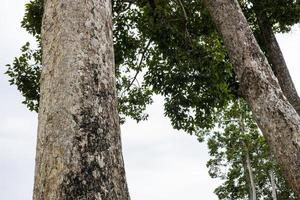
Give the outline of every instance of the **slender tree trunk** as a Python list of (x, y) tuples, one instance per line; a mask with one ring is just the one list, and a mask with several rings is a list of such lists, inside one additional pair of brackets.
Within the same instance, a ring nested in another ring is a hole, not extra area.
[[(269, 172), (268, 170), (271, 186), (271, 190), (272, 198), (273, 200), (277, 200), (277, 192), (276, 183), (274, 171), (271, 167), (271, 169), (269, 169)], [(270, 162), (274, 162), (274, 160), (272, 154), (270, 154), (269, 157)]]
[(272, 194), (272, 198), (273, 200), (277, 200), (276, 186), (274, 173), (272, 172), (274, 171), (270, 170), (269, 173), (271, 185)]
[(252, 189), (250, 185), (250, 180), (249, 173), (247, 173), (248, 169), (247, 171), (247, 166), (246, 159), (241, 160), (243, 161), (243, 168), (245, 175), (246, 183), (248, 187), (249, 190), (248, 191), (249, 200), (254, 200), (251, 198), (253, 198), (252, 196), (253, 192), (252, 194)]
[(260, 49), (249, 26), (237, 1), (235, 0), (205, 0), (206, 5), (218, 29), (223, 37), (225, 45), (241, 86), (241, 92), (249, 104), (258, 124), (264, 135), (270, 147), (283, 170), (287, 180), (296, 194), (300, 197), (300, 118), (296, 111), (283, 94), (279, 84), (266, 58)]
[(46, 0), (43, 20), (42, 33), (43, 57), (43, 69), (41, 79), (41, 97), (40, 104), (34, 191), (33, 200), (129, 200), (121, 149), (119, 118), (118, 120), (114, 68), (114, 57), (113, 53), (111, 0)]
[(287, 66), (281, 50), (274, 33), (270, 24), (266, 18), (263, 14), (256, 10), (257, 19), (260, 30), (259, 34), (259, 38), (264, 48), (268, 61), (271, 66), (274, 73), (277, 78), (281, 88), (284, 94), (288, 100), (293, 106), (300, 116), (300, 99), (297, 92)]
[[(244, 170), (248, 172), (248, 176), (249, 192), (249, 200), (256, 200), (256, 191), (254, 178), (252, 168), (250, 159), (249, 155), (249, 151), (247, 146), (245, 142), (243, 140), (242, 142), (243, 152), (245, 152), (245, 159)], [(239, 123), (239, 127), (240, 131), (244, 134), (246, 133), (245, 124), (244, 117), (243, 119), (243, 114), (240, 114)], [(241, 110), (242, 109), (239, 101), (239, 110)]]
[(249, 155), (248, 155), (244, 157), (243, 162), (243, 168), (245, 172), (246, 179), (246, 183), (248, 187), (249, 191), (249, 200), (256, 200), (256, 190), (254, 180), (252, 169), (249, 157)]
[(249, 176), (250, 184), (251, 191), (250, 195), (250, 199), (252, 200), (256, 200), (256, 191), (254, 179), (252, 168), (249, 156), (249, 154), (247, 151), (246, 156), (246, 165)]
[[(256, 191), (254, 178), (252, 169), (251, 162), (249, 154), (249, 151), (245, 141), (242, 141), (243, 152), (245, 152), (245, 160), (244, 167), (245, 171), (248, 171), (248, 175), (249, 193), (249, 199), (252, 200), (256, 200)], [(244, 116), (243, 118), (243, 113), (240, 113), (239, 124), (239, 128), (241, 132), (241, 133), (246, 134), (245, 121)], [(240, 102), (238, 102), (239, 108), (239, 110), (242, 110)]]

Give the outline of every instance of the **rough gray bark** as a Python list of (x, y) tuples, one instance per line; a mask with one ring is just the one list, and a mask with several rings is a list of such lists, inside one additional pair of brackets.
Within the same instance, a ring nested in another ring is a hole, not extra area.
[(265, 49), (265, 51), (268, 61), (271, 66), (274, 73), (277, 78), (281, 88), (284, 94), (300, 116), (300, 99), (297, 92), (291, 77), (287, 66), (281, 50), (274, 33), (271, 26), (267, 20), (263, 20), (267, 17), (257, 11), (257, 16), (258, 24), (260, 29), (260, 33), (259, 37)]
[(283, 170), (287, 180), (296, 194), (300, 197), (300, 118), (296, 111), (283, 94), (279, 84), (266, 58), (260, 49), (247, 22), (237, 1), (235, 0), (205, 0), (205, 3), (219, 31), (222, 35), (230, 58), (236, 74), (241, 86), (241, 92), (249, 104), (258, 124), (264, 135), (270, 147)]
[(121, 149), (120, 130), (118, 117), (114, 69), (114, 57), (113, 53), (111, 0), (45, 0), (42, 33), (43, 57), (43, 69), (41, 77), (41, 97), (40, 104), (36, 162), (34, 192), (33, 200), (41, 200), (126, 200), (130, 199), (128, 192)]

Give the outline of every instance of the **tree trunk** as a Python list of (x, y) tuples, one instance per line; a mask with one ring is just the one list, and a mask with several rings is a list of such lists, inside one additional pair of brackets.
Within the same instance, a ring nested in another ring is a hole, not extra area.
[[(251, 164), (248, 147), (247, 146), (245, 142), (246, 141), (242, 141), (243, 152), (245, 152), (244, 170), (247, 171), (248, 171), (248, 176), (249, 194), (249, 200), (256, 200), (256, 191), (254, 178)], [(239, 122), (239, 128), (242, 134), (246, 134), (245, 121), (243, 115), (243, 113), (240, 113)], [(238, 102), (239, 108), (239, 110), (242, 110), (240, 103), (241, 102)]]
[[(268, 170), (271, 186), (271, 190), (272, 198), (273, 200), (277, 200), (277, 188), (276, 183), (274, 170), (272, 169), (273, 167), (269, 169), (269, 172)], [(273, 156), (271, 153), (269, 156), (270, 163), (271, 162), (273, 163), (274, 161)]]
[(247, 151), (246, 156), (246, 165), (249, 176), (251, 192), (250, 195), (250, 199), (252, 200), (256, 200), (256, 190), (255, 186), (253, 173), (252, 171), (252, 167), (250, 161), (249, 154)]
[(273, 73), (271, 68), (266, 58), (260, 49), (247, 22), (237, 1), (235, 0), (205, 0), (208, 9), (218, 29), (222, 35), (230, 58), (236, 74), (241, 86), (241, 92), (249, 104), (258, 124), (264, 135), (270, 147), (283, 170), (287, 180), (296, 194), (300, 197), (300, 118), (296, 111), (283, 94), (276, 78)]
[[(243, 168), (245, 173), (246, 181), (247, 186), (249, 190), (249, 200), (256, 200), (256, 191), (254, 183), (253, 174), (249, 172), (251, 171), (249, 170), (251, 170), (252, 173), (251, 165), (250, 165), (248, 166), (247, 158), (246, 155), (243, 159)], [(250, 166), (250, 168), (248, 167)]]
[(260, 30), (259, 35), (260, 40), (265, 49), (266, 56), (270, 65), (271, 65), (273, 71), (279, 82), (282, 91), (288, 100), (293, 106), (300, 116), (300, 99), (297, 92), (291, 77), (287, 66), (279, 45), (277, 41), (274, 33), (270, 24), (266, 19), (266, 16), (262, 16), (263, 14), (256, 10), (257, 19)]
[(40, 104), (34, 191), (33, 200), (40, 200), (118, 200), (130, 200), (128, 192), (121, 149), (120, 131), (118, 115), (115, 82), (112, 31), (111, 0), (45, 0), (42, 33), (43, 57), (43, 69), (41, 79), (41, 95)]
[(272, 172), (274, 171), (270, 170), (269, 173), (271, 185), (272, 194), (272, 198), (273, 200), (277, 200), (276, 186), (274, 173)]

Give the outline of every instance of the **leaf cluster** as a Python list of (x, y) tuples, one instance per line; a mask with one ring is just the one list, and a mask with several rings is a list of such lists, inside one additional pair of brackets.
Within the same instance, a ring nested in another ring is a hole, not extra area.
[(28, 42), (21, 48), (22, 54), (18, 57), (16, 57), (11, 65), (10, 64), (6, 64), (7, 70), (5, 73), (10, 77), (9, 81), (11, 85), (16, 85), (18, 89), (25, 98), (22, 103), (26, 104), (30, 111), (37, 111), (38, 109), (39, 93), (40, 95), (39, 88), (39, 82), (41, 71), (41, 49), (33, 50), (30, 48), (30, 44)]

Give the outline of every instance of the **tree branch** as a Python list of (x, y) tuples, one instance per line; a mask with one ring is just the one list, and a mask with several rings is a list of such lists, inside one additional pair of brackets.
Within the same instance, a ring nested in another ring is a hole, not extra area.
[(137, 71), (135, 75), (127, 88), (128, 89), (129, 89), (137, 78), (138, 74), (141, 72), (141, 69), (140, 69), (144, 59), (147, 51), (151, 43), (151, 40), (149, 40), (146, 46), (147, 47), (145, 47), (140, 60), (139, 64), (137, 68)]

